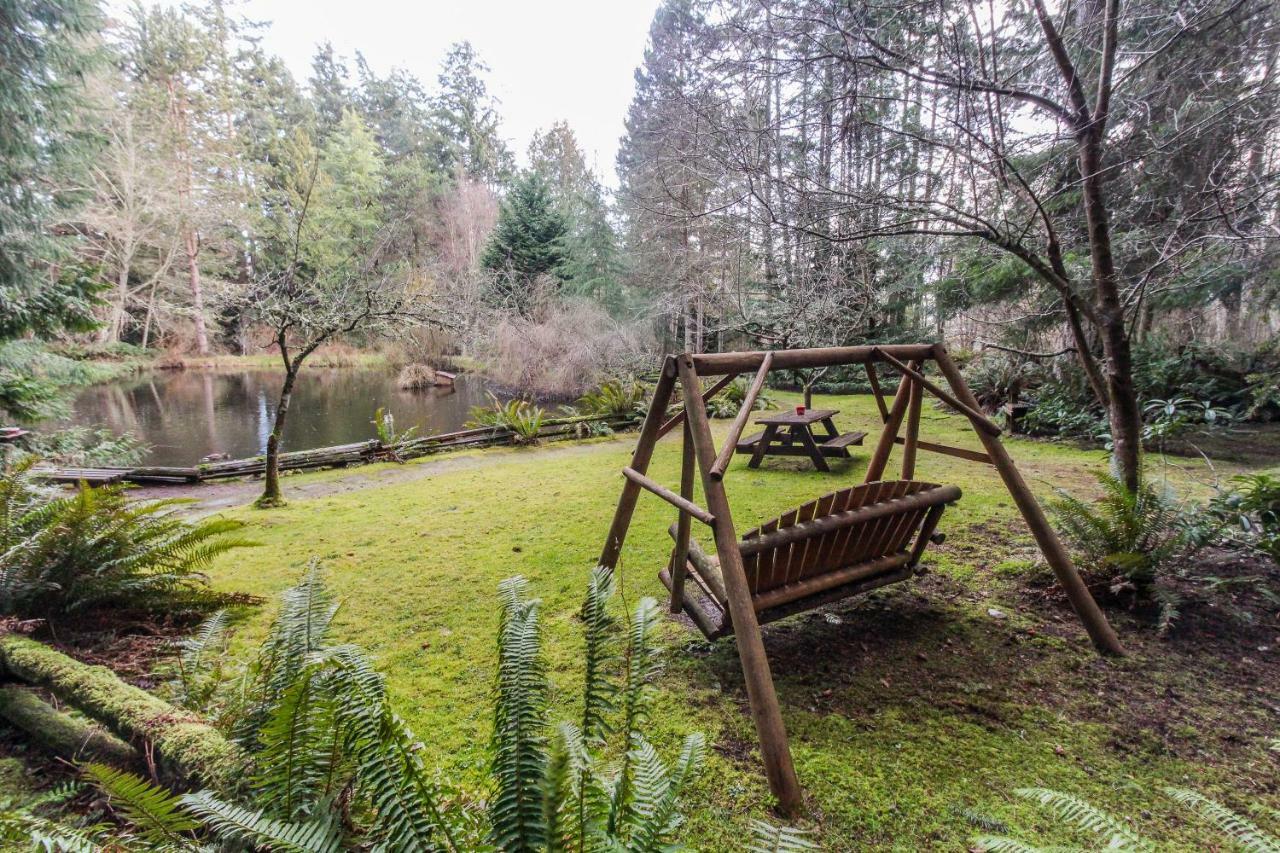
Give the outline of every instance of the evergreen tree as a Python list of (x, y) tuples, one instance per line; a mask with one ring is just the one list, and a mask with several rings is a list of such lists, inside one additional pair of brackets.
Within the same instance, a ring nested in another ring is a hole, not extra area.
[(556, 206), (565, 218), (569, 231), (567, 239), (568, 257), (560, 270), (568, 293), (602, 302), (613, 314), (621, 313), (626, 303), (620, 284), (620, 265), (616, 235), (609, 219), (603, 189), (590, 167), (573, 131), (565, 121), (553, 123), (548, 131), (535, 133), (529, 148), (530, 168), (546, 180)]
[(540, 277), (549, 276), (561, 283), (564, 278), (564, 267), (570, 256), (567, 244), (569, 229), (564, 217), (554, 204), (546, 181), (536, 172), (529, 172), (516, 182), (501, 207), (496, 228), (481, 258), (482, 267), (495, 275), (494, 296), (502, 303), (512, 305), (523, 314), (532, 307), (534, 282)]
[(480, 59), (469, 42), (462, 42), (451, 47), (438, 78), (440, 92), (436, 100), (436, 112), (441, 132), (449, 143), (453, 164), (466, 175), (493, 185), (500, 184), (510, 178), (514, 169), (513, 156), (499, 133), (498, 103), (488, 92), (482, 77), (489, 69)]
[(92, 59), (83, 45), (99, 24), (99, 11), (94, 0), (0, 0), (0, 137), (0, 341), (32, 332), (47, 332), (62, 327), (80, 329), (91, 327), (97, 280), (66, 269), (59, 275), (53, 269), (63, 250), (47, 228), (52, 215), (76, 200), (64, 191), (67, 177), (85, 164), (85, 146), (93, 141), (80, 125), (81, 81)]
[(322, 137), (341, 123), (344, 110), (350, 102), (348, 87), (349, 72), (344, 60), (336, 54), (331, 43), (326, 41), (317, 51), (312, 60), (312, 75), (309, 82), (317, 119), (317, 126)]

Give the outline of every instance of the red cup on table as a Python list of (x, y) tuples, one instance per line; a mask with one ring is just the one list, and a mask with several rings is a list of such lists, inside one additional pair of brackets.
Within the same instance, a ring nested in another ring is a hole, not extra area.
[(802, 404), (800, 404), (795, 406), (795, 411), (797, 415), (802, 415), (806, 412), (806, 407)]

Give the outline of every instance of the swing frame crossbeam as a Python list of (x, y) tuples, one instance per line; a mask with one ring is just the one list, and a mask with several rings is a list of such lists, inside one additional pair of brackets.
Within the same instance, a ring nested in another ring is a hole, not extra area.
[[(691, 546), (691, 524), (695, 520), (712, 528), (725, 597), (769, 784), (782, 814), (793, 815), (802, 810), (803, 802), (744, 564), (743, 548), (734, 525), (724, 481), (733, 450), (770, 371), (863, 364), (884, 426), (868, 464), (864, 482), (881, 481), (895, 446), (901, 445), (902, 480), (912, 480), (920, 450), (991, 465), (998, 473), (1095, 646), (1104, 654), (1124, 654), (1119, 640), (1081, 578), (1070, 557), (1000, 439), (1003, 430), (985, 415), (942, 343), (667, 355), (629, 465), (623, 470), (624, 484), (598, 564), (612, 568), (617, 564), (641, 490), (657, 495), (677, 509), (672, 556), (664, 577), (669, 573), (673, 613), (685, 607), (681, 594)], [(984, 450), (953, 447), (919, 439), (923, 393), (927, 392), (969, 420)], [(705, 403), (744, 373), (753, 377), (742, 406), (720, 450), (716, 451)], [(646, 476), (658, 439), (682, 426), (683, 444), (680, 487), (678, 494)], [(892, 402), (886, 402), (878, 365), (900, 376)], [(705, 508), (693, 503), (695, 476), (701, 476)], [(928, 363), (935, 365), (946, 388), (924, 375)], [(678, 392), (684, 409), (669, 418), (666, 411)], [(717, 378), (704, 393), (700, 379)]]

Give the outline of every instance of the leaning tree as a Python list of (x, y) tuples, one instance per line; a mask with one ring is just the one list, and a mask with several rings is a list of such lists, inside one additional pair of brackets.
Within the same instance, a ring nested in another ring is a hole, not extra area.
[(1274, 237), (1277, 64), (1280, 18), (1267, 0), (1194, 0), (1171, 7), (1153, 0), (1093, 0), (1068, 5), (1031, 0), (1009, 3), (832, 3), (825, 0), (705, 0), (708, 24), (697, 59), (702, 87), (691, 95), (670, 86), (663, 95), (689, 108), (722, 160), (718, 168), (744, 188), (736, 208), (763, 222), (767, 256), (773, 228), (783, 235), (783, 268), (798, 244), (922, 244), (921, 286), (946, 276), (947, 257), (934, 249), (943, 237), (975, 241), (1023, 272), (1028, 291), (1062, 320), (1092, 391), (1109, 416), (1116, 468), (1131, 488), (1140, 478), (1141, 413), (1134, 376), (1132, 338), (1154, 305), (1171, 305), (1176, 289), (1233, 268), (1252, 269)]
[(380, 160), (372, 136), (355, 115), (349, 112), (321, 151), (316, 151), (305, 132), (296, 134), (271, 199), (269, 231), (274, 234), (271, 250), (263, 253), (264, 267), (237, 298), (237, 309), (269, 333), (266, 345), (277, 350), (285, 373), (266, 450), (265, 487), (256, 505), (267, 508), (283, 503), (279, 480), (279, 452), (293, 390), (304, 363), (320, 346), (354, 335), (366, 341), (412, 325), (443, 323), (443, 314), (413, 282), (403, 251), (402, 228), (384, 220), (376, 202), (382, 187)]

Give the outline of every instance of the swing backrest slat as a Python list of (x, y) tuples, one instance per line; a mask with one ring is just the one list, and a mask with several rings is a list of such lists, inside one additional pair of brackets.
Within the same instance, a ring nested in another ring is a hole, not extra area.
[[(865, 483), (825, 495), (787, 512), (749, 532), (741, 539), (745, 551), (751, 551), (753, 542), (796, 526), (815, 526), (812, 531), (744, 555), (744, 567), (751, 593), (755, 595), (852, 566), (908, 552), (931, 507), (954, 502), (960, 495), (955, 487), (908, 480)], [(864, 522), (842, 514), (883, 505), (884, 511)], [(841, 518), (851, 519), (851, 523), (840, 525)], [(819, 521), (828, 526), (813, 525)]]

